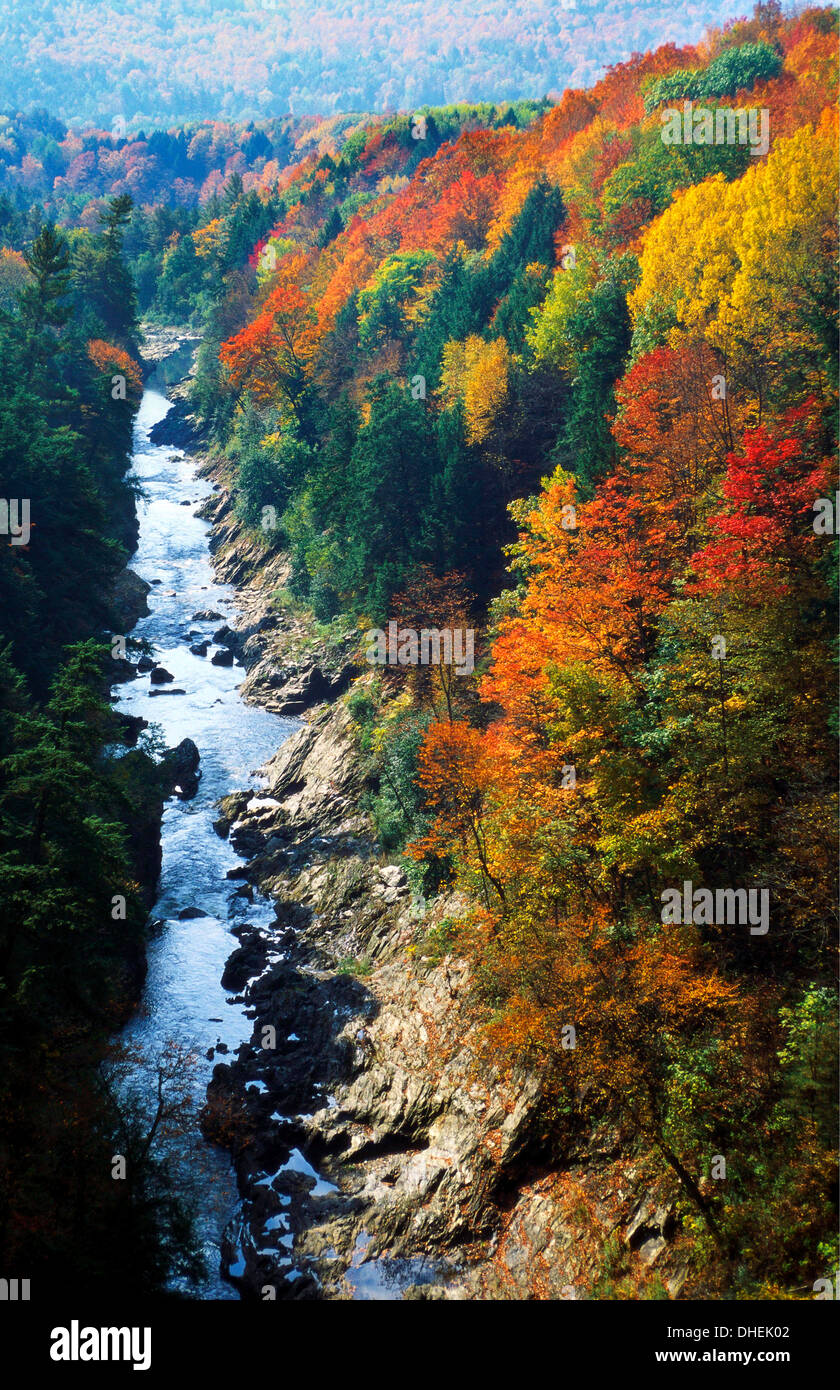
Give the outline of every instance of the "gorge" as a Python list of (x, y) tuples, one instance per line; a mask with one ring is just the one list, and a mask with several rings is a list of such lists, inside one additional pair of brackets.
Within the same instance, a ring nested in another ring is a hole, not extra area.
[[(674, 1195), (623, 1150), (615, 1130), (584, 1136), (562, 1167), (547, 1158), (534, 1077), (506, 1078), (482, 1056), (480, 1024), (470, 1003), (468, 962), (440, 946), (440, 925), (458, 902), (416, 900), (399, 866), (387, 864), (362, 805), (366, 782), (344, 693), (358, 671), (351, 658), (359, 636), (349, 629), (339, 656), (323, 651), (313, 680), (311, 647), (303, 660), (285, 657), (296, 625), (273, 605), (279, 565), (236, 523), (225, 488), (207, 481), (201, 458), (147, 438), (163, 432), (169, 404), (149, 382), (137, 417), (134, 469), (143, 488), (139, 548), (130, 565), (150, 584), (149, 613), (134, 629), (182, 689), (162, 703), (146, 674), (120, 686), (119, 709), (159, 724), (167, 746), (191, 737), (199, 748), (201, 776), (195, 798), (168, 802), (162, 826), (163, 864), (144, 996), (126, 1034), (152, 1058), (175, 1039), (202, 1060), (195, 1077), (204, 1140), (196, 1131), (183, 1154), (185, 1192), (195, 1196), (209, 1279), (181, 1292), (197, 1297), (310, 1298), (583, 1298), (599, 1278), (603, 1228), (617, 1229), (644, 1266), (658, 1261), (674, 1296), (685, 1278), (684, 1262), (668, 1245), (673, 1228)], [(233, 666), (213, 665), (214, 634), (239, 655)], [(190, 352), (164, 358), (162, 375), (175, 385)], [(304, 703), (303, 720), (267, 711), (263, 700), (281, 709)], [(189, 649), (211, 641), (203, 656)]]

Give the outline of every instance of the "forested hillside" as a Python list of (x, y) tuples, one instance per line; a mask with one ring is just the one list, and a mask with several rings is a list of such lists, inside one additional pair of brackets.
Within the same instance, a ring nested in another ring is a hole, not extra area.
[(256, 119), (263, 115), (395, 110), (455, 101), (508, 100), (589, 84), (624, 54), (674, 40), (699, 38), (707, 24), (730, 17), (725, 0), (702, 0), (675, 10), (642, 0), (630, 8), (619, 0), (558, 0), (557, 5), (523, 0), (484, 0), (481, 7), (378, 0), (363, 4), (332, 0), (308, 6), (295, 0), (83, 0), (55, 7), (49, 0), (6, 0), (0, 20), (0, 42), (8, 60), (3, 82), (7, 100), (25, 110), (34, 99), (65, 120), (107, 127), (120, 115), (134, 130), (215, 116), (233, 120)]
[[(489, 127), (522, 128), (550, 106), (548, 100), (497, 104), (487, 102), (436, 109), (432, 119), (344, 116), (239, 124), (205, 121), (196, 126), (127, 136), (119, 131), (71, 130), (43, 110), (0, 117), (0, 240), (7, 251), (24, 249), (48, 219), (87, 230), (95, 229), (111, 196), (129, 197), (136, 205), (124, 244), (133, 264), (139, 313), (166, 321), (185, 316), (199, 323), (208, 306), (207, 287), (216, 298), (215, 272), (242, 268), (257, 238), (277, 220), (283, 205), (279, 196), (298, 166), (306, 171), (343, 157), (356, 176), (351, 196), (340, 200), (333, 219), (350, 219), (356, 210), (393, 186), (377, 155), (377, 141), (398, 142), (403, 180), (428, 155), (466, 129)], [(7, 257), (0, 265), (0, 296), (16, 287), (15, 262)], [(423, 141), (414, 138), (423, 120)], [(184, 233), (206, 233), (195, 240)]]
[[(475, 678), (401, 664), (371, 674), (350, 698), (361, 742), (382, 778), (371, 807), (384, 845), (404, 856), (424, 893), (457, 884), (473, 904), (450, 929), (477, 967), (490, 1048), (540, 1074), (550, 1146), (560, 1154), (580, 1127), (608, 1117), (675, 1179), (708, 1286), (752, 1296), (804, 1291), (832, 1263), (835, 997), (836, 535), (828, 506), (836, 485), (836, 14), (823, 8), (788, 20), (769, 5), (691, 49), (660, 49), (619, 66), (588, 91), (574, 90), (525, 128), (473, 129), (437, 147), (434, 112), (416, 138), (409, 117), (352, 136), (338, 156), (313, 157), (277, 192), (247, 194), (177, 244), (187, 300), (219, 283), (192, 401), (226, 454), (241, 515), (266, 545), (291, 552), (290, 597), (322, 624), (352, 612), (363, 629), (395, 618), (410, 628), (475, 625), (481, 656)], [(769, 111), (769, 145), (663, 142), (663, 109), (690, 94), (708, 105)], [(768, 915), (739, 921), (721, 907), (723, 890), (752, 892)], [(225, 251), (247, 208), (253, 243), (247, 267), (232, 269)]]
[(224, 191), (228, 178), (240, 174), (245, 188), (275, 184), (287, 167), (312, 152), (328, 137), (334, 142), (365, 124), (365, 118), (351, 115), (336, 117), (326, 124), (319, 118), (286, 118), (243, 123), (205, 120), (186, 127), (129, 131), (117, 119), (105, 129), (69, 127), (42, 107), (0, 115), (0, 184), (4, 186), (7, 210), (4, 217), (12, 224), (10, 202), (20, 209), (39, 198), (49, 214), (65, 222), (80, 220), (93, 227), (98, 210), (95, 201), (126, 193), (140, 203), (190, 207)]

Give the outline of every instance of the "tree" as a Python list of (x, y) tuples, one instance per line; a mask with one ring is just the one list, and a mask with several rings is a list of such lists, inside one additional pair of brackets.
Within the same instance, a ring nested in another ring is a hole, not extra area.
[(67, 321), (69, 310), (62, 302), (67, 294), (70, 282), (68, 249), (65, 237), (57, 231), (54, 224), (48, 223), (24, 255), (25, 262), (34, 283), (25, 285), (20, 297), (21, 317), (32, 342), (38, 340), (45, 327), (57, 328)]
[[(836, 244), (836, 198), (833, 122), (826, 119), (816, 133), (806, 126), (790, 139), (777, 139), (764, 163), (754, 163), (742, 177), (728, 184), (719, 175), (685, 191), (647, 230), (640, 260), (641, 279), (628, 300), (637, 335), (650, 311), (669, 305), (675, 323), (704, 339), (748, 380), (762, 400), (790, 399), (791, 390), (801, 399), (826, 390), (836, 346), (836, 305), (826, 297), (826, 266)], [(796, 352), (790, 355), (782, 346), (796, 342)]]
[(711, 518), (712, 540), (694, 556), (694, 566), (701, 576), (701, 585), (713, 591), (737, 590), (748, 603), (760, 604), (795, 590), (802, 603), (824, 590), (824, 577), (820, 572), (819, 539), (814, 530), (814, 502), (831, 491), (831, 461), (820, 456), (822, 430), (814, 400), (787, 411), (780, 428), (771, 431), (762, 426), (744, 433), (744, 453), (729, 453), (723, 489), (727, 509)]
[(478, 871), (478, 885), (492, 885), (501, 903), (505, 903), (506, 889), (494, 863), (496, 848), (488, 812), (495, 781), (488, 740), (463, 721), (434, 721), (429, 727), (420, 753), (418, 779), (427, 812), (433, 817), (433, 824), (426, 835), (409, 847), (409, 852), (419, 860), (428, 856), (447, 857), (455, 848), (461, 852), (467, 864), (474, 862)]
[(435, 259), (430, 251), (397, 253), (383, 260), (367, 285), (358, 295), (359, 325), (359, 340), (363, 347), (371, 349), (384, 339), (391, 338), (404, 341), (407, 333), (407, 315), (423, 281), (424, 273)]
[[(424, 632), (449, 633), (452, 638), (453, 651), (461, 651), (463, 665), (467, 630), (474, 632), (470, 625), (470, 610), (473, 600), (466, 587), (463, 574), (455, 573), (438, 576), (430, 565), (419, 565), (404, 588), (393, 597), (389, 614), (397, 623), (397, 633), (405, 629), (417, 634)], [(412, 693), (414, 703), (421, 707), (427, 703), (435, 719), (453, 719), (456, 707), (464, 705), (472, 688), (468, 672), (458, 669), (455, 662), (441, 659), (442, 647), (437, 661), (427, 665), (385, 666), (383, 679), (407, 684)], [(454, 633), (460, 633), (456, 649)]]
[(481, 444), (486, 442), (492, 431), (496, 417), (507, 399), (508, 387), (509, 353), (504, 339), (498, 338), (487, 341), (477, 335), (470, 335), (463, 343), (449, 342), (444, 346), (442, 355), (440, 395), (446, 407), (451, 408), (459, 402), (463, 405), (466, 439), (469, 444)]
[(301, 411), (304, 395), (309, 383), (308, 370), (317, 346), (318, 332), (315, 314), (307, 294), (295, 283), (303, 267), (303, 258), (295, 254), (283, 258), (274, 284), (259, 315), (239, 333), (222, 344), (219, 355), (222, 362), (228, 369), (233, 387), (249, 391), (257, 402), (270, 404), (279, 396), (297, 415)]
[[(51, 687), (45, 711), (15, 715), (13, 747), (0, 770), (0, 838), (6, 887), (0, 935), (0, 965), (8, 1000), (29, 1006), (36, 997), (45, 1005), (53, 993), (84, 999), (89, 1008), (103, 1007), (103, 980), (114, 943), (108, 944), (105, 907), (118, 892), (127, 900), (127, 931), (138, 931), (145, 917), (128, 861), (122, 827), (102, 814), (109, 800), (106, 777), (97, 767), (98, 754), (108, 730), (107, 707), (99, 692), (103, 650), (90, 640), (71, 648)], [(67, 926), (57, 936), (56, 921), (66, 920)]]
[(422, 534), (418, 532), (417, 519), (425, 516), (428, 505), (430, 480), (439, 465), (423, 403), (414, 400), (401, 388), (382, 379), (374, 383), (369, 394), (370, 416), (359, 432), (349, 462), (341, 528), (344, 542), (339, 588), (358, 595), (360, 606), (373, 617), (384, 616), (391, 596), (418, 560), (427, 559)]

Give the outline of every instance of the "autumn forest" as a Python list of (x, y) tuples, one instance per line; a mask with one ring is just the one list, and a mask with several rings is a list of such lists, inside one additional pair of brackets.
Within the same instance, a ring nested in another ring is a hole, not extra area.
[[(101, 597), (133, 548), (130, 430), (142, 386), (141, 331), (181, 324), (201, 345), (177, 414), (228, 489), (234, 521), (261, 565), (277, 565), (276, 611), (352, 661), (353, 679), (340, 694), (366, 781), (362, 807), (382, 861), (397, 866), (435, 928), (438, 955), (467, 961), (478, 1072), (534, 1085), (539, 1171), (573, 1168), (583, 1135), (607, 1133), (673, 1196), (680, 1299), (805, 1300), (836, 1269), (837, 993), (837, 10), (786, 10), (772, 0), (684, 45), (657, 41), (548, 95), (415, 99), (362, 116), (327, 108), (199, 121), (182, 99), (143, 129), (73, 123), (72, 102), (11, 103), (0, 118), (1, 493), (42, 499), (77, 527), (81, 548), (58, 526), (48, 565), (38, 544), (0, 547), (3, 674), (0, 791), (3, 1083), (10, 1138), (0, 1142), (4, 1242), (34, 1265), (74, 1269), (70, 1238), (55, 1232), (63, 1205), (96, 1212), (99, 1247), (85, 1271), (96, 1288), (120, 1260), (106, 1231), (116, 1217), (135, 1233), (138, 1292), (158, 1289), (193, 1257), (150, 1155), (140, 1196), (90, 1190), (48, 1151), (93, 1154), (136, 1124), (95, 1081), (126, 1008), (150, 902), (136, 858), (137, 824), (167, 792), (145, 754), (109, 763), (100, 750), (117, 739), (101, 678), (101, 633), (116, 626)], [(656, 1263), (615, 1257), (585, 1295), (608, 1300), (669, 1299)], [(419, 662), (394, 642), (426, 628), (474, 634), (471, 669)], [(41, 1059), (62, 1114), (30, 1082), (15, 1040), (51, 1008), (65, 1042)], [(127, 898), (129, 949), (102, 928), (96, 905), (118, 882)], [(364, 656), (370, 629), (391, 633), (381, 665)], [(15, 1188), (11, 1152), (30, 1154), (28, 1183)], [(121, 416), (108, 406), (114, 372), (128, 383)]]

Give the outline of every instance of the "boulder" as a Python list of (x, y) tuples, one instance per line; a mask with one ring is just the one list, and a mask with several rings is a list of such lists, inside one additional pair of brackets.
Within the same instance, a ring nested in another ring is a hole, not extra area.
[(670, 1239), (675, 1222), (673, 1201), (660, 1199), (655, 1191), (648, 1190), (637, 1204), (624, 1235), (625, 1244), (630, 1248), (639, 1251), (643, 1262), (649, 1264), (653, 1262)]
[(151, 586), (132, 570), (125, 568), (115, 579), (110, 598), (110, 605), (113, 616), (112, 626), (114, 631), (128, 632), (140, 618), (146, 616), (149, 612), (147, 597)]
[(120, 659), (115, 659), (109, 671), (110, 681), (112, 685), (125, 682), (136, 678), (139, 668), (128, 660)]
[(223, 988), (237, 992), (242, 990), (249, 980), (255, 977), (265, 968), (268, 949), (268, 942), (258, 929), (245, 925), (235, 933), (240, 938), (241, 944), (228, 959), (221, 980)]
[(150, 680), (153, 685), (160, 685), (170, 683), (174, 681), (174, 676), (163, 667), (159, 665), (153, 667), (150, 676)]
[(170, 794), (174, 793), (182, 800), (188, 800), (195, 796), (198, 788), (200, 753), (192, 739), (186, 738), (174, 749), (167, 750), (163, 760), (166, 781)]

